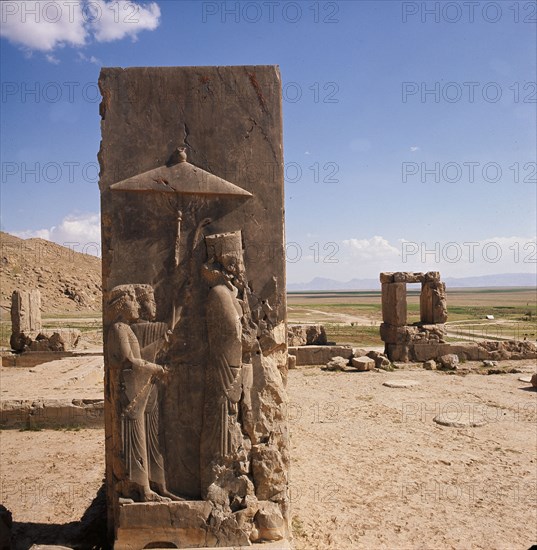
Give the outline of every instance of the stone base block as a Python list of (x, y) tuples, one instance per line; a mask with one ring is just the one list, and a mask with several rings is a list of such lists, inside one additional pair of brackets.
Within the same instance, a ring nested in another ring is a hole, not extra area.
[(320, 345), (316, 346), (313, 345), (309, 346), (288, 347), (289, 353), (296, 356), (296, 366), (315, 365), (325, 365), (333, 358), (338, 356), (350, 359), (353, 355), (353, 348), (349, 346), (330, 346)]
[(389, 360), (393, 362), (409, 362), (409, 346), (402, 344), (386, 344), (385, 349), (385, 353)]
[(271, 542), (250, 544), (246, 541), (242, 545), (226, 546), (219, 545), (219, 531), (210, 525), (213, 508), (212, 503), (205, 501), (180, 501), (167, 503), (127, 503), (119, 505), (119, 519), (114, 546), (114, 550), (140, 550), (146, 548), (213, 548), (235, 550), (246, 548), (254, 548), (262, 550), (290, 550), (290, 546), (287, 540)]

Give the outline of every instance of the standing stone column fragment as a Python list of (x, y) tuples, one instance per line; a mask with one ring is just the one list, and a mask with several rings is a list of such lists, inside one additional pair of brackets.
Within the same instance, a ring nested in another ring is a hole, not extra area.
[(100, 152), (104, 307), (106, 472), (110, 535), (116, 550), (174, 545), (178, 548), (262, 545), (275, 540), (285, 549), (289, 533), (287, 394), (285, 388), (287, 365), (281, 83), (277, 66), (249, 66), (245, 67), (183, 67), (103, 69), (100, 74), (102, 143)]
[(406, 282), (395, 282), (393, 283), (382, 283), (382, 311), (384, 323), (395, 326), (403, 326), (407, 324)]

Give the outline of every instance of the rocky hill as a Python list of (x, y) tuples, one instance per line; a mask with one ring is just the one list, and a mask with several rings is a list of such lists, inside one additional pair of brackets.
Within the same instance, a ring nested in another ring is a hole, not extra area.
[(44, 314), (56, 314), (66, 312), (97, 312), (101, 310), (101, 260), (94, 256), (79, 253), (52, 242), (41, 239), (22, 239), (0, 231), (0, 306), (2, 319), (8, 320), (11, 303), (11, 295), (14, 289), (29, 289), (36, 288), (41, 291), (42, 310)]

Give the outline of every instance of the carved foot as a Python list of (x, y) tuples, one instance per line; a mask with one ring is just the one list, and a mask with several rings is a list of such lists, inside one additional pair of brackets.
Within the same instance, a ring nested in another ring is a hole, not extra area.
[(185, 500), (185, 499), (178, 496), (169, 491), (164, 485), (156, 485), (155, 487), (158, 494), (169, 499), (173, 501), (181, 501)]
[(170, 502), (172, 499), (165, 496), (162, 496), (153, 491), (149, 489), (145, 489), (143, 495), (143, 501), (148, 502)]

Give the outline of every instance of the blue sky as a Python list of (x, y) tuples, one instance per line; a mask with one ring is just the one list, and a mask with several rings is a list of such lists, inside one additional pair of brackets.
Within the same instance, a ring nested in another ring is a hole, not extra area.
[(2, 229), (24, 237), (40, 236), (93, 253), (99, 240), (97, 162), (100, 134), (96, 83), (101, 66), (217, 65), (278, 64), (282, 73), (284, 108), (284, 146), (286, 169), (286, 224), (289, 282), (308, 281), (317, 276), (342, 280), (377, 277), (379, 270), (440, 270), (446, 276), (536, 272), (536, 137), (537, 111), (535, 2), (402, 2), (398, 1), (286, 2), (169, 2), (86, 2), (5, 2), (1, 3), (1, 150), (2, 168), (1, 199)]

